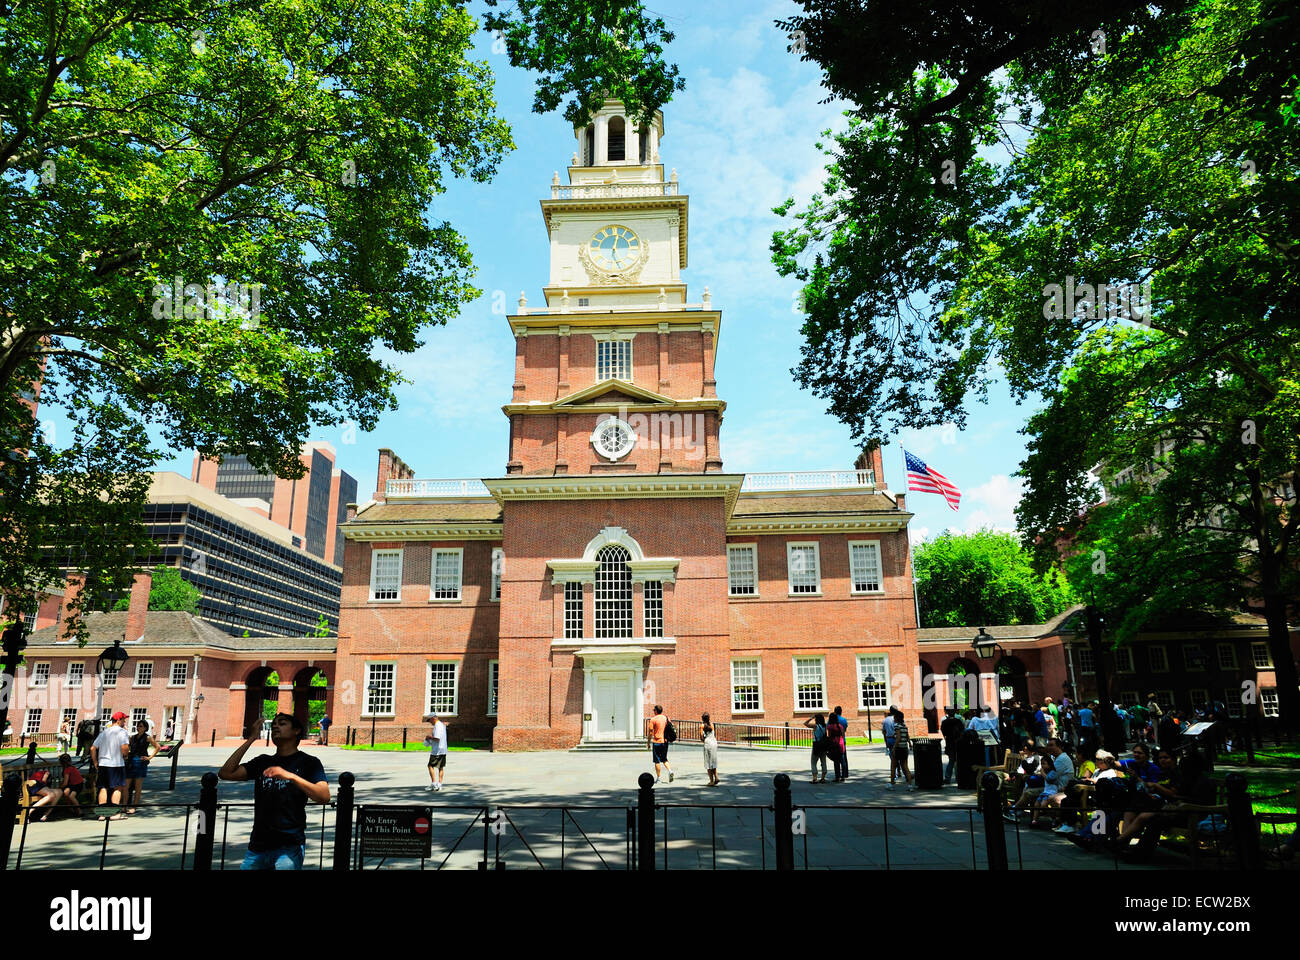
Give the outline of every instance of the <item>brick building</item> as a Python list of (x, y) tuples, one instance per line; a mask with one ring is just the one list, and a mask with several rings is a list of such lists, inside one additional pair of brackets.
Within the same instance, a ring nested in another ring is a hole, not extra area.
[[(297, 636), (233, 637), (198, 617), (179, 611), (148, 611), (147, 606), (151, 577), (147, 573), (136, 576), (128, 611), (84, 614), (89, 637), (85, 648), (63, 638), (60, 625), (42, 627), (29, 636), (22, 666), (16, 675), (10, 719), (16, 735), (52, 743), (64, 718), (80, 720), (100, 712), (101, 720), (120, 710), (133, 718), (151, 718), (160, 739), (171, 719), (177, 738), (207, 743), (213, 737), (238, 737), (249, 722), (262, 715), (264, 701), (275, 701), (278, 711), (294, 713), (307, 722), (310, 700), (324, 700), (331, 710), (334, 693), (335, 639)], [(104, 676), (102, 705), (96, 658), (117, 641), (130, 656), (120, 673)], [(318, 673), (326, 678), (324, 687), (312, 683)]]
[(490, 738), (497, 750), (539, 749), (636, 740), (655, 702), (675, 717), (780, 725), (841, 705), (851, 722), (889, 701), (888, 678), (916, 673), (915, 621), (904, 496), (888, 490), (878, 450), (861, 456), (851, 471), (736, 475), (723, 470), (721, 428), (725, 407), (713, 375), (722, 322), (706, 288), (700, 302), (686, 302), (688, 198), (659, 161), (662, 116), (635, 130), (620, 103), (611, 101), (582, 129), (566, 186), (556, 176), (541, 206), (552, 254), (543, 307), (529, 307), (525, 295), (508, 320), (516, 343), (515, 377), (505, 407), (509, 443), (504, 475), (481, 480), (421, 480), (389, 449), (380, 450), (375, 493), (340, 527), (346, 539), (338, 651), (339, 683), (354, 683), (361, 696), (336, 704), (336, 723), (378, 727), (382, 740), (439, 712), (457, 738)]

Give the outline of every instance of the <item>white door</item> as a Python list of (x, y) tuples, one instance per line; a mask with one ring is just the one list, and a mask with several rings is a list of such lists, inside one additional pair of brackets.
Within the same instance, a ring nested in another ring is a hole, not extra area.
[(597, 739), (606, 740), (625, 740), (629, 738), (628, 719), (630, 701), (627, 679), (621, 676), (598, 676), (596, 681), (597, 729)]

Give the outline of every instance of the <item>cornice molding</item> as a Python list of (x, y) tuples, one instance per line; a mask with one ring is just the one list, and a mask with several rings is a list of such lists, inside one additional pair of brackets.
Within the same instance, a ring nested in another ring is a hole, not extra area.
[(381, 524), (339, 527), (346, 539), (356, 541), (397, 541), (501, 540), (503, 535), (501, 523), (432, 524), (427, 521), (412, 520), (408, 521), (391, 521)]
[(771, 517), (733, 517), (728, 520), (726, 528), (727, 535), (757, 534), (787, 534), (892, 532), (905, 531), (912, 514), (906, 513), (826, 516), (814, 514)]
[(483, 480), (485, 485), (498, 502), (517, 501), (611, 499), (673, 499), (719, 497), (725, 498), (727, 517), (731, 514), (744, 479), (742, 474), (647, 474), (532, 476), (514, 476)]
[(519, 414), (566, 414), (640, 412), (656, 412), (667, 413), (674, 411), (712, 410), (722, 413), (726, 408), (726, 402), (715, 398), (693, 398), (686, 400), (672, 400), (667, 403), (657, 401), (621, 402), (562, 403), (558, 401), (538, 403), (517, 403), (503, 405), (501, 409), (508, 416)]
[(688, 265), (688, 251), (687, 247), (689, 196), (684, 193), (643, 197), (627, 196), (590, 198), (541, 199), (541, 209), (549, 238), (552, 228), (552, 220), (557, 214), (567, 218), (574, 214), (614, 212), (637, 212), (661, 209), (676, 209), (681, 222), (678, 228), (679, 269), (686, 269)]

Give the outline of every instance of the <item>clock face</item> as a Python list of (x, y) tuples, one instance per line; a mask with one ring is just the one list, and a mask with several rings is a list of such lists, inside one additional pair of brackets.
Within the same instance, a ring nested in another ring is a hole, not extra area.
[(634, 265), (640, 258), (642, 252), (641, 241), (634, 232), (624, 226), (610, 225), (599, 230), (592, 238), (589, 245), (589, 251), (592, 261), (601, 269), (611, 272), (620, 272)]

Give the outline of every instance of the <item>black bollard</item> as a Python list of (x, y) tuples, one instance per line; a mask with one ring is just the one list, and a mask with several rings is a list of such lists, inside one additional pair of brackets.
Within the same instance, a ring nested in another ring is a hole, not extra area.
[(27, 757), (26, 761), (29, 766), (35, 763), (37, 758), (37, 743), (34, 737), (27, 748)]
[(781, 772), (774, 777), (774, 824), (777, 871), (794, 871), (793, 837), (793, 806), (789, 775)]
[(339, 777), (333, 868), (336, 871), (346, 871), (350, 869), (352, 823), (353, 819), (354, 789), (355, 776), (349, 772), (343, 772)]
[(650, 773), (642, 773), (638, 780), (637, 821), (638, 867), (641, 871), (655, 870), (654, 839), (655, 804), (653, 787), (654, 779)]
[(402, 735), (402, 749), (405, 750), (407, 746), (407, 728), (403, 726)]
[(180, 743), (175, 743), (172, 749), (171, 765), (168, 791), (174, 791), (176, 781), (178, 760), (180, 747)]
[(1008, 860), (1006, 840), (1002, 816), (1001, 782), (999, 777), (991, 771), (987, 771), (981, 776), (980, 805), (984, 818), (988, 864), (988, 870), (1008, 871)]
[(210, 746), (213, 747), (215, 746), (215, 728), (213, 728), (211, 734), (211, 739)]
[(1234, 772), (1227, 775), (1226, 780), (1228, 815), (1236, 845), (1240, 868), (1244, 870), (1253, 871), (1261, 869), (1262, 863), (1260, 848), (1259, 827), (1253, 812), (1253, 805), (1248, 795), (1246, 778), (1242, 774)]
[(22, 778), (14, 772), (3, 779), (3, 792), (0, 796), (0, 872), (8, 869), (7, 863), (11, 847), (13, 830), (21, 798)]
[(198, 806), (198, 830), (195, 847), (193, 869), (197, 871), (211, 871), (216, 821), (217, 793), (218, 776), (214, 773), (208, 772), (203, 775)]

